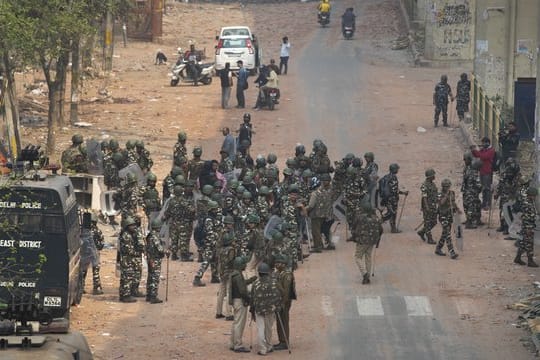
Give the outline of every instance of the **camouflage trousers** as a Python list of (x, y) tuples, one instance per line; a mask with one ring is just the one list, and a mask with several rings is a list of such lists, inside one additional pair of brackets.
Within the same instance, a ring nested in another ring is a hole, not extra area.
[(481, 216), (481, 202), (478, 193), (471, 192), (465, 191), (463, 194), (463, 204), (467, 222), (474, 222), (479, 220)]
[(148, 269), (147, 281), (146, 286), (147, 292), (146, 294), (147, 298), (156, 298), (158, 294), (158, 289), (160, 280), (161, 266), (162, 260), (159, 258), (153, 258), (147, 257)]
[(357, 265), (362, 276), (371, 272), (372, 262), (372, 256), (374, 245), (372, 245), (357, 243), (355, 253), (355, 261)]
[(446, 243), (448, 250), (451, 255), (455, 254), (452, 242), (451, 230), (452, 226), (453, 220), (451, 215), (447, 216), (439, 216), (439, 220), (442, 227), (442, 231), (440, 239), (437, 244), (435, 249), (441, 250), (445, 243)]
[(126, 297), (131, 295), (137, 292), (139, 285), (141, 276), (142, 266), (142, 260), (140, 256), (135, 257), (129, 256), (121, 256), (120, 263), (120, 272), (121, 270), (119, 293), (120, 297)]
[(173, 224), (170, 229), (171, 249), (170, 249), (172, 254), (176, 254), (179, 250), (181, 255), (188, 254), (191, 236), (193, 232), (193, 221), (187, 222), (182, 222)]
[(399, 197), (397, 196), (389, 196), (386, 202), (387, 215), (386, 213), (385, 217), (389, 220), (391, 225), (395, 227), (398, 208)]
[[(101, 288), (100, 273), (100, 264), (93, 266), (92, 267), (92, 268), (93, 289), (96, 289)], [(83, 271), (83, 289), (84, 287), (84, 283), (87, 275), (88, 267), (88, 265)]]
[(437, 215), (436, 211), (427, 210), (423, 210), (423, 219), (424, 223), (423, 227), (419, 231), (419, 233), (423, 233), (427, 235), (428, 235), (428, 237), (432, 236), (431, 231), (436, 225), (437, 223)]
[(300, 244), (299, 240), (299, 236), (296, 232), (291, 232), (290, 234), (291, 238), (289, 238), (286, 244), (287, 255), (289, 260), (288, 267), (289, 268), (296, 268), (296, 265), (299, 259), (298, 258), (299, 251), (298, 251)]
[(526, 253), (528, 257), (532, 257), (533, 256), (534, 246), (534, 229), (528, 229), (522, 228), (522, 239), (518, 241), (518, 247), (519, 251)]
[(501, 196), (499, 199), (499, 205), (498, 203), (499, 208), (499, 212), (500, 224), (501, 228), (508, 230), (508, 225), (506, 222), (505, 217), (504, 219), (503, 206), (504, 204), (510, 201), (510, 198), (506, 196)]
[(202, 278), (209, 266), (211, 267), (211, 272), (213, 277), (218, 277), (217, 269), (217, 265), (215, 259), (216, 258), (215, 253), (215, 244), (206, 244), (202, 249), (201, 247), (201, 252), (203, 260), (198, 271), (197, 272), (196, 277)]

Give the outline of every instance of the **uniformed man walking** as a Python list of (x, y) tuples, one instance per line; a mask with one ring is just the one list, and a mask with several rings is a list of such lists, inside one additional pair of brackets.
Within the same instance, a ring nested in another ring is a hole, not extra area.
[(273, 346), (273, 350), (285, 350), (289, 348), (290, 341), (289, 320), (289, 314), (292, 302), (292, 300), (297, 300), (295, 281), (294, 275), (292, 271), (288, 270), (289, 259), (286, 255), (282, 255), (275, 258), (275, 267), (277, 271), (277, 275), (279, 287), (282, 289), (282, 303), (280, 309), (276, 314), (278, 322), (277, 325), (277, 331), (279, 343)]
[(165, 250), (160, 235), (160, 231), (162, 224), (161, 220), (156, 218), (151, 221), (151, 230), (146, 239), (146, 252), (148, 269), (146, 301), (152, 304), (162, 303), (163, 301), (158, 298), (158, 290), (160, 278), (162, 260), (165, 255)]
[(246, 267), (246, 259), (242, 257), (236, 257), (234, 260), (234, 269), (231, 274), (229, 303), (233, 308), (233, 312), (234, 320), (232, 324), (230, 346), (230, 350), (240, 353), (246, 353), (251, 351), (242, 345), (242, 339), (247, 317), (247, 308), (250, 302), (250, 297), (247, 288), (248, 285), (255, 281), (256, 277), (253, 277), (247, 280), (244, 279), (243, 272)]
[(373, 250), (373, 246), (378, 243), (383, 232), (382, 223), (380, 219), (376, 216), (375, 211), (369, 202), (363, 202), (361, 208), (361, 212), (356, 212), (353, 217), (353, 224), (351, 229), (353, 242), (356, 242), (355, 261), (363, 277), (362, 284), (369, 284), (372, 262), (371, 258)]
[(128, 303), (137, 301), (134, 297), (143, 297), (144, 295), (139, 292), (138, 289), (139, 284), (137, 280), (137, 277), (141, 270), (141, 257), (144, 250), (144, 243), (141, 235), (137, 228), (135, 220), (131, 217), (126, 217), (123, 221), (123, 230), (120, 236), (120, 267), (121, 271), (119, 293), (120, 301)]
[(438, 191), (436, 184), (434, 183), (435, 177), (435, 170), (431, 169), (425, 170), (425, 180), (421, 187), (421, 192), (422, 196), (421, 201), (421, 208), (423, 215), (423, 226), (417, 233), (423, 241), (427, 241), (428, 244), (435, 244), (431, 232), (437, 223)]
[(534, 254), (534, 232), (536, 225), (536, 214), (535, 201), (539, 191), (534, 187), (529, 187), (526, 192), (526, 196), (521, 203), (522, 217), (522, 224), (521, 228), (522, 238), (518, 243), (518, 248), (514, 263), (521, 265), (527, 264), (521, 260), (522, 253), (526, 253), (528, 259), (527, 266), (532, 267), (538, 267), (533, 258)]
[(451, 181), (448, 179), (444, 179), (441, 183), (441, 192), (438, 196), (439, 210), (439, 221), (442, 226), (442, 231), (440, 239), (436, 247), (435, 254), (443, 256), (447, 255), (441, 250), (445, 242), (452, 259), (457, 259), (458, 255), (453, 248), (451, 231), (454, 213), (461, 213), (461, 210), (457, 206), (455, 202), (455, 193), (450, 189), (451, 185)]
[(442, 75), (441, 80), (435, 87), (433, 95), (433, 104), (435, 107), (434, 123), (436, 128), (438, 126), (439, 118), (440, 113), (442, 112), (443, 126), (448, 126), (447, 119), (448, 121), (448, 97), (450, 97), (453, 103), (454, 99), (450, 85), (448, 84), (448, 80), (447, 75)]

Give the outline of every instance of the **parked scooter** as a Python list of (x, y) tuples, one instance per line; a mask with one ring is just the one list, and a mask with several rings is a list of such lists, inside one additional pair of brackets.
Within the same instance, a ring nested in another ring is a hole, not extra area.
[[(192, 83), (194, 82), (188, 69), (189, 62), (184, 61), (178, 61), (172, 70), (172, 77), (170, 83), (171, 86), (177, 86), (181, 81), (185, 83)], [(200, 70), (197, 82), (201, 82), (205, 85), (211, 84), (214, 73), (214, 63), (203, 64), (199, 63), (198, 66)]]

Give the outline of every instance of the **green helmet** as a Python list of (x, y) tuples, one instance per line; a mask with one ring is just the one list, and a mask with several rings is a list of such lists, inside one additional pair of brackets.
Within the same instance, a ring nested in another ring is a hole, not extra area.
[(179, 141), (183, 141), (187, 140), (187, 134), (183, 131), (182, 131), (178, 133), (178, 139)]
[(177, 175), (174, 179), (175, 186), (176, 185), (185, 185), (186, 183), (185, 177), (182, 175)]
[(441, 187), (445, 188), (449, 188), (452, 184), (450, 180), (446, 178), (444, 179), (443, 179), (441, 183)]
[(528, 188), (526, 192), (527, 196), (537, 196), (538, 194), (538, 189), (536, 187), (532, 187), (532, 186)]
[(434, 177), (436, 173), (434, 169), (430, 168), (425, 171), (425, 177), (427, 178)]
[(284, 169), (283, 172), (284, 175), (291, 176), (293, 175), (293, 170), (290, 168), (288, 167)]
[(80, 134), (76, 134), (72, 136), (72, 142), (74, 145), (78, 145), (83, 143), (84, 141), (83, 136)]
[(471, 152), (470, 151), (466, 151), (463, 155), (463, 159), (464, 161), (468, 160), (472, 160), (473, 158), (473, 156)]
[(246, 190), (246, 189), (243, 185), (239, 185), (236, 189), (237, 194), (239, 194), (239, 195), (244, 193)]
[(124, 155), (120, 152), (116, 152), (112, 154), (112, 159), (114, 163), (119, 163), (123, 161), (124, 157)]
[(173, 178), (174, 179), (179, 175), (183, 175), (183, 169), (181, 167), (177, 166), (173, 166), (171, 170), (171, 175)]
[(211, 200), (209, 201), (208, 202), (208, 210), (215, 210), (219, 209), (219, 204), (215, 201)]
[(183, 194), (183, 190), (182, 186), (178, 185), (175, 185), (173, 188), (173, 194), (176, 196), (181, 196)]
[(135, 148), (135, 141), (133, 140), (128, 140), (126, 143), (126, 149), (131, 150)]
[(248, 224), (249, 223), (253, 223), (257, 224), (260, 223), (260, 217), (256, 214), (251, 213), (251, 214), (248, 215), (246, 220)]
[(373, 152), (366, 152), (364, 155), (364, 157), (366, 160), (369, 159), (372, 161), (374, 160), (374, 156)]
[(112, 150), (117, 150), (119, 148), (119, 144), (117, 140), (113, 139), (112, 138), (109, 142), (109, 148)]
[(396, 173), (397, 173), (400, 168), (398, 164), (396, 163), (394, 163), (389, 166), (389, 170), (390, 172), (395, 174)]
[(101, 149), (102, 151), (108, 149), (109, 149), (109, 142), (105, 140), (103, 140), (100, 144)]
[(222, 237), (222, 242), (223, 246), (227, 246), (231, 244), (234, 239), (233, 234), (228, 232), (226, 233), (224, 233)]
[(313, 176), (313, 172), (309, 169), (307, 169), (302, 172), (302, 178), (311, 178)]
[(235, 179), (234, 179), (230, 181), (229, 181), (227, 185), (228, 188), (231, 189), (237, 189), (239, 185), (239, 181)]
[(272, 235), (272, 239), (274, 240), (281, 241), (283, 240), (283, 234), (279, 231), (275, 231)]
[(136, 140), (135, 143), (135, 147), (138, 148), (144, 148), (144, 142), (141, 140)]
[(361, 158), (357, 157), (355, 157), (352, 161), (351, 163), (353, 167), (358, 168), (362, 167), (363, 163), (363, 160)]
[(269, 153), (267, 156), (267, 161), (269, 164), (273, 164), (276, 163), (277, 159), (277, 158), (276, 154), (272, 153)]
[(297, 193), (299, 192), (299, 188), (297, 184), (291, 184), (288, 188), (288, 193)]
[(251, 172), (247, 172), (244, 176), (242, 182), (244, 184), (248, 184), (252, 182), (253, 180), (253, 174)]
[(293, 158), (288, 158), (286, 161), (286, 166), (290, 168), (292, 168), (296, 167), (297, 164), (295, 159)]
[(478, 170), (481, 168), (483, 164), (481, 160), (479, 159), (475, 159), (473, 160), (471, 165), (473, 169)]
[(247, 191), (244, 191), (242, 195), (242, 198), (245, 199), (252, 199), (252, 196), (251, 192)]
[(185, 184), (185, 188), (194, 188), (195, 186), (195, 181), (193, 180), (187, 179), (189, 180), (186, 180)]
[(146, 178), (147, 182), (156, 182), (157, 180), (157, 176), (154, 174), (150, 172), (146, 175)]
[(259, 264), (257, 270), (259, 274), (270, 274), (271, 270), (268, 264), (267, 264), (263, 262)]
[(259, 194), (262, 195), (268, 195), (270, 193), (270, 189), (266, 186), (261, 186), (259, 190)]
[(288, 257), (286, 255), (282, 254), (279, 254), (275, 256), (274, 261), (275, 264), (279, 263), (282, 264), (288, 264)]
[(151, 221), (151, 228), (154, 229), (160, 229), (162, 226), (162, 221), (158, 218), (156, 218)]
[(227, 214), (224, 218), (223, 223), (226, 224), (234, 224), (234, 218), (232, 216), (228, 215)]
[(243, 270), (246, 264), (246, 261), (244, 257), (240, 256), (238, 257), (236, 257), (233, 262), (234, 269), (239, 270)]
[(347, 161), (352, 161), (353, 158), (354, 160), (355, 156), (353, 153), (349, 153), (345, 155), (344, 159), (349, 160)]
[(213, 187), (217, 189), (221, 189), (222, 187), (222, 182), (218, 180), (219, 181), (214, 182)]
[(222, 203), (223, 197), (223, 195), (219, 192), (213, 192), (211, 195), (211, 200), (213, 200), (219, 203)]
[(126, 176), (126, 184), (132, 184), (137, 183), (137, 179), (135, 175), (131, 173), (128, 173)]
[(193, 149), (193, 155), (199, 157), (202, 155), (202, 147), (198, 146)]
[(136, 223), (136, 221), (131, 217), (129, 216), (125, 218), (122, 223), (123, 223), (122, 225), (124, 229), (131, 225), (137, 224)]
[(208, 196), (210, 196), (212, 193), (214, 189), (212, 185), (206, 184), (208, 185), (204, 185), (202, 189), (202, 193)]

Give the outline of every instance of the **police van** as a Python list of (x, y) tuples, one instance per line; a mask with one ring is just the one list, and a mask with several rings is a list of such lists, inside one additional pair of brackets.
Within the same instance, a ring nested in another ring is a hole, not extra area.
[[(80, 266), (80, 224), (74, 188), (68, 176), (47, 174), (34, 171), (20, 179), (0, 179), (0, 320), (10, 320), (20, 323), (21, 331), (36, 331), (35, 327), (24, 330), (28, 322), (39, 322), (39, 332), (68, 332), (70, 306), (80, 303), (83, 290), (82, 272)], [(0, 331), (5, 335), (6, 331), (0, 327)]]

